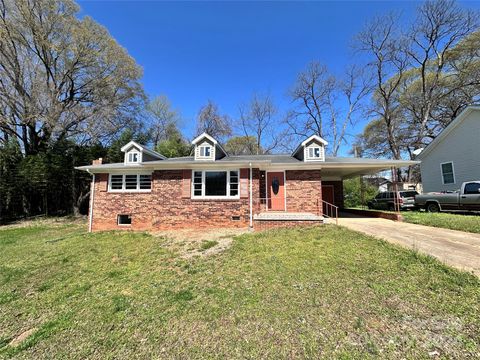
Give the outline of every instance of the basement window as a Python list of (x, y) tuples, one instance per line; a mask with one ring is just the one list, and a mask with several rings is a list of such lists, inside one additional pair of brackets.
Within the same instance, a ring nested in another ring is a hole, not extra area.
[(132, 219), (131, 220), (131, 215), (124, 214), (120, 214), (118, 215), (117, 216), (117, 224), (120, 225), (131, 225)]

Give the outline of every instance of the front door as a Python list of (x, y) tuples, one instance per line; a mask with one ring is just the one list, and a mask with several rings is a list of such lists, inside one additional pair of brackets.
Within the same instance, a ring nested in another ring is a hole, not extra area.
[[(334, 189), (333, 185), (323, 185), (322, 188), (322, 199), (326, 202), (330, 204), (334, 204)], [(327, 215), (330, 215), (331, 209), (332, 208), (326, 205), (328, 204), (323, 203), (323, 213)]]
[(267, 183), (268, 205), (268, 209), (275, 211), (285, 211), (285, 199), (284, 176), (284, 172), (267, 172)]

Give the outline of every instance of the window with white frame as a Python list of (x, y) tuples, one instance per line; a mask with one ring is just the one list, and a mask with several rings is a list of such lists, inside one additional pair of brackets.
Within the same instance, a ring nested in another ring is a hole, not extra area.
[(192, 198), (239, 198), (239, 170), (219, 171), (200, 171), (194, 170), (192, 178)]
[(311, 146), (307, 148), (307, 155), (306, 153), (307, 159), (317, 160), (315, 159), (322, 159), (323, 157), (323, 147), (319, 146)]
[(126, 162), (129, 163), (139, 163), (140, 161), (140, 152), (136, 151), (129, 151), (126, 155)]
[(128, 192), (132, 192), (136, 191), (145, 192), (151, 191), (152, 181), (151, 174), (111, 174), (109, 181), (109, 191), (115, 192), (119, 192), (123, 191)]
[(209, 145), (203, 145), (199, 147), (199, 158), (210, 158), (212, 155), (212, 147)]
[(454, 184), (455, 182), (455, 178), (454, 171), (453, 162), (449, 162), (445, 163), (442, 163), (441, 166), (442, 178), (443, 184)]

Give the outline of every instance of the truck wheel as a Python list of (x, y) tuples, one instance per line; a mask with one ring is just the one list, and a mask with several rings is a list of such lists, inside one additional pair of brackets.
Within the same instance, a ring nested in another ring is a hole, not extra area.
[(395, 209), (394, 204), (388, 204), (388, 211), (395, 211)]
[(440, 210), (440, 208), (438, 204), (436, 203), (428, 203), (426, 207), (427, 212), (434, 213), (439, 212)]

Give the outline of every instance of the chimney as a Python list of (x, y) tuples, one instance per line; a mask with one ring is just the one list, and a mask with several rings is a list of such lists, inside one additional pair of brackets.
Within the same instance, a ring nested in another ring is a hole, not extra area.
[(92, 165), (101, 165), (103, 160), (102, 158), (97, 158), (99, 159), (93, 160)]

